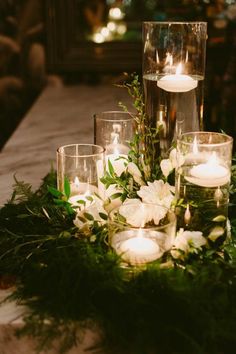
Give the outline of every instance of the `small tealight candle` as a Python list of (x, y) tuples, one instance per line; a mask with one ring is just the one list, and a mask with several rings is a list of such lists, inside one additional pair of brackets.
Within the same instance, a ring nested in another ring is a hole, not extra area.
[(196, 88), (198, 84), (198, 81), (194, 79), (190, 76), (185, 74), (181, 74), (181, 63), (177, 66), (176, 70), (176, 74), (172, 74), (163, 76), (160, 80), (157, 81), (157, 86), (166, 91), (171, 92), (179, 92), (179, 93), (183, 92), (187, 92)]

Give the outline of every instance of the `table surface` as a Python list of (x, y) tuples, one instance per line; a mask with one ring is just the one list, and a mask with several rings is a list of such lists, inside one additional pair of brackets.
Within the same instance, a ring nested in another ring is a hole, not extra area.
[(126, 89), (117, 87), (111, 84), (103, 84), (105, 85), (91, 86), (83, 85), (57, 88), (51, 87), (47, 87), (20, 124), (5, 146), (0, 155), (0, 205), (3, 205), (10, 197), (14, 180), (14, 174), (18, 180), (23, 180), (31, 184), (35, 188), (39, 186), (41, 180), (50, 169), (52, 163), (56, 169), (56, 149), (60, 146), (75, 143), (93, 143), (93, 115), (104, 111), (113, 110), (121, 110), (117, 104), (121, 101), (131, 108), (131, 102)]
[[(118, 103), (121, 101), (129, 107), (131, 107), (131, 101), (125, 89), (116, 87), (111, 84), (106, 85), (90, 86), (85, 85), (55, 88), (51, 87), (47, 87), (25, 117), (9, 140), (0, 154), (0, 205), (2, 205), (10, 198), (14, 181), (13, 175), (16, 175), (17, 179), (30, 183), (35, 189), (39, 186), (42, 178), (49, 172), (52, 164), (56, 167), (56, 149), (60, 146), (73, 143), (93, 143), (93, 115), (104, 111), (113, 110), (120, 110)], [(32, 354), (36, 353), (35, 349), (36, 342), (31, 338), (25, 337), (21, 339), (15, 337), (14, 332), (16, 327), (22, 325), (22, 315), (26, 309), (13, 302), (6, 302), (0, 306), (0, 354)], [(84, 339), (79, 348), (73, 347), (68, 354), (77, 354), (87, 352), (87, 349), (94, 341), (95, 332), (87, 331)], [(11, 289), (0, 292), (0, 305), (2, 300), (11, 294)], [(58, 353), (58, 347), (48, 353)]]

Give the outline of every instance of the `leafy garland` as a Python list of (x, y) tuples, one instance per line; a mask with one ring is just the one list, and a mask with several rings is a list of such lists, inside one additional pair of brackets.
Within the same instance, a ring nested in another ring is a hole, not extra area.
[[(231, 190), (230, 217), (232, 238), (219, 249), (208, 249), (198, 254), (192, 253), (184, 260), (178, 259), (170, 264), (157, 261), (148, 265), (143, 269), (130, 272), (120, 267), (121, 260), (107, 245), (107, 227), (93, 220), (89, 229), (76, 227), (74, 223), (75, 213), (68, 202), (69, 190), (67, 185), (63, 196), (56, 189), (56, 176), (54, 171), (44, 178), (42, 186), (34, 193), (29, 185), (16, 180), (11, 200), (0, 211), (0, 275), (8, 275), (16, 277), (16, 290), (11, 297), (27, 305), (30, 309), (25, 318), (25, 325), (21, 333), (28, 334), (38, 338), (39, 350), (50, 347), (55, 339), (59, 340), (60, 354), (66, 351), (74, 344), (80, 345), (80, 340), (86, 327), (99, 332), (100, 336), (96, 349), (101, 349), (103, 353), (178, 354), (222, 354), (232, 353), (232, 349), (236, 344), (236, 249), (234, 243), (236, 232), (235, 206), (236, 202), (236, 160), (233, 160)], [(136, 158), (139, 165), (137, 149), (143, 146), (136, 137), (129, 156), (131, 162)], [(117, 180), (111, 165), (108, 175), (103, 178), (106, 185), (113, 176)], [(155, 180), (161, 172), (159, 167), (149, 174), (149, 180)], [(145, 177), (145, 164), (140, 167), (143, 179)], [(148, 152), (144, 160), (150, 163)], [(128, 89), (137, 90), (133, 84)], [(138, 108), (143, 104), (140, 97)]]

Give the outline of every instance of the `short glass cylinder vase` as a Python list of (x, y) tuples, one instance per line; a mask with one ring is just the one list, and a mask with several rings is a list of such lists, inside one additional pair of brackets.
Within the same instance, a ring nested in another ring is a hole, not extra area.
[(130, 149), (129, 143), (133, 138), (135, 130), (135, 124), (134, 120), (132, 116), (129, 112), (117, 111), (107, 111), (94, 115), (94, 143), (104, 147), (106, 151), (107, 156), (111, 154), (120, 155), (124, 154), (127, 155)]
[(183, 132), (203, 130), (203, 86), (205, 71), (205, 59), (207, 32), (207, 22), (143, 22), (143, 79), (145, 108), (147, 116), (148, 123), (151, 128), (159, 128), (159, 142), (156, 147), (156, 150), (165, 156), (176, 136)]
[[(125, 267), (132, 266), (137, 267), (142, 266), (160, 259), (166, 251), (168, 251), (172, 247), (176, 232), (176, 218), (174, 212), (162, 206), (154, 204), (141, 203), (140, 205), (134, 206), (124, 205), (112, 210), (109, 214), (109, 221), (108, 225), (109, 235), (109, 243), (114, 250), (121, 258), (121, 265)], [(133, 220), (138, 217), (137, 221)], [(125, 217), (126, 214), (130, 216)], [(140, 218), (138, 215), (140, 212)]]
[(229, 196), (229, 191), (231, 175), (232, 148), (233, 142), (233, 138), (224, 134), (210, 132), (190, 132), (182, 135), (177, 141), (177, 157), (176, 180), (176, 197), (178, 201), (176, 211), (178, 228), (182, 228), (195, 231), (202, 231), (204, 236), (207, 237), (208, 241), (216, 245), (220, 245), (227, 238), (227, 223)]
[(59, 147), (57, 151), (57, 184), (59, 191), (65, 194), (69, 193), (64, 190), (69, 188), (70, 193), (68, 200), (74, 207), (82, 207), (91, 203), (93, 198), (97, 194), (103, 197), (100, 193), (99, 186), (99, 181), (100, 175), (104, 173), (105, 167), (104, 148), (98, 145), (86, 144), (72, 144)]
[[(125, 171), (127, 163), (127, 159), (130, 148), (129, 144), (133, 139), (135, 131), (135, 122), (131, 113), (122, 111), (107, 111), (94, 115), (94, 143), (103, 146), (105, 149), (106, 172), (109, 170), (108, 163), (108, 159), (111, 164), (117, 176), (119, 176)], [(119, 199), (108, 199), (112, 196), (120, 192), (116, 185), (112, 184), (106, 189), (103, 183), (100, 181), (99, 187), (108, 203), (107, 209), (110, 210), (122, 203)], [(101, 173), (100, 178), (104, 177)]]

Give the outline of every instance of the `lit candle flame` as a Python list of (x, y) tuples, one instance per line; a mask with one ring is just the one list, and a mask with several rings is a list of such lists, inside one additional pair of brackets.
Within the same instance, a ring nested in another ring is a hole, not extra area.
[(173, 56), (168, 52), (167, 51), (166, 61), (165, 59), (165, 64), (167, 64), (171, 66), (173, 65)]
[(212, 166), (217, 165), (219, 164), (219, 161), (217, 157), (216, 152), (213, 152), (210, 157), (208, 161), (209, 166), (210, 165), (214, 165)]
[(176, 68), (176, 75), (180, 75), (182, 72), (182, 65), (183, 64), (179, 63)]

